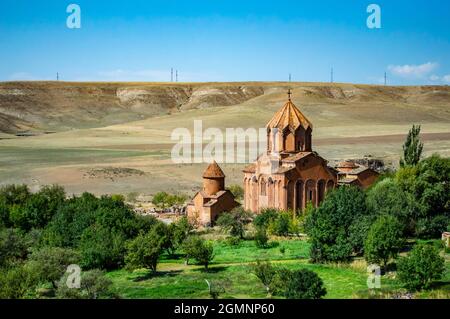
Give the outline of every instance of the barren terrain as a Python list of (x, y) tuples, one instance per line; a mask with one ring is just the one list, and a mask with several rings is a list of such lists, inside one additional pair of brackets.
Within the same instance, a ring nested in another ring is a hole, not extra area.
[[(34, 190), (45, 184), (57, 183), (66, 187), (68, 193), (93, 192), (97, 194), (136, 192), (148, 195), (160, 190), (189, 193), (195, 191), (201, 185), (201, 173), (206, 164), (173, 164), (169, 156), (174, 143), (171, 139), (172, 129), (184, 127), (192, 131), (194, 120), (203, 120), (203, 131), (209, 127), (226, 128), (262, 128), (285, 102), (287, 89), (292, 88), (294, 102), (313, 124), (313, 147), (324, 158), (334, 161), (371, 155), (395, 166), (401, 153), (401, 145), (411, 124), (421, 124), (425, 156), (435, 152), (450, 157), (450, 86), (391, 87), (345, 84), (265, 82), (260, 83), (97, 83), (35, 82), (0, 82), (0, 183), (28, 183)], [(222, 164), (228, 183), (241, 183), (243, 164)]]

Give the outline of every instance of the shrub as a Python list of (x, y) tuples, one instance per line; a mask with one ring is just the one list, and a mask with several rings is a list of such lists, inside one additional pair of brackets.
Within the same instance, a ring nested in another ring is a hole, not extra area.
[(419, 244), (414, 246), (414, 247), (407, 257), (403, 257), (398, 261), (397, 268), (399, 280), (404, 284), (407, 289), (414, 290), (428, 289), (432, 281), (440, 279), (445, 271), (445, 260), (439, 255), (439, 251), (435, 247), (422, 244)]
[(270, 222), (269, 227), (269, 232), (275, 235), (282, 236), (288, 236), (292, 227), (292, 219), (293, 221), (292, 215), (288, 212), (280, 212), (275, 219)]
[(250, 214), (240, 207), (238, 207), (227, 213), (222, 213), (217, 220), (216, 224), (224, 230), (222, 231), (228, 232), (231, 236), (236, 237), (243, 239), (245, 232), (245, 226), (248, 222), (250, 218)]
[(181, 205), (186, 201), (187, 197), (186, 195), (176, 195), (169, 194), (165, 192), (159, 192), (154, 195), (152, 199), (152, 203), (156, 206), (160, 208), (165, 208), (170, 207), (176, 205)]
[(268, 238), (266, 229), (262, 227), (258, 227), (255, 234), (255, 242), (257, 247), (262, 248), (266, 248), (268, 243)]
[(263, 228), (268, 228), (270, 223), (277, 218), (279, 211), (275, 209), (269, 208), (264, 208), (261, 213), (256, 216), (253, 221), (254, 226), (258, 228), (262, 227)]
[(35, 289), (37, 285), (37, 281), (35, 277), (32, 272), (28, 271), (24, 266), (20, 264), (10, 265), (6, 268), (2, 268), (0, 272), (0, 299), (17, 299), (29, 297), (34, 297)]
[(233, 194), (237, 201), (238, 200), (242, 200), (244, 195), (244, 191), (242, 187), (239, 185), (235, 184), (230, 186), (226, 188)]
[(20, 231), (16, 229), (4, 229), (0, 231), (0, 267), (4, 266), (12, 262), (23, 259), (26, 259), (28, 252), (28, 246), (26, 241), (24, 237)]
[(252, 267), (252, 271), (258, 278), (264, 286), (266, 290), (268, 296), (270, 297), (272, 293), (271, 286), (274, 280), (276, 274), (276, 270), (273, 267), (270, 262), (266, 261), (265, 262), (259, 261), (257, 261)]
[(55, 289), (58, 282), (67, 270), (67, 266), (78, 263), (80, 258), (78, 253), (70, 249), (67, 249), (55, 247), (45, 247), (41, 249), (34, 251), (31, 255), (26, 265), (26, 268), (33, 273), (40, 282), (50, 282)]
[(277, 272), (277, 277), (275, 281), (276, 291), (288, 299), (319, 299), (326, 295), (326, 290), (322, 280), (315, 272), (305, 269), (293, 270), (282, 269)]
[(80, 288), (76, 289), (71, 288), (67, 287), (66, 280), (67, 282), (67, 275), (62, 278), (61, 279), (58, 285), (56, 296), (59, 299), (96, 299), (105, 298), (116, 297), (112, 290), (112, 281), (108, 278), (104, 276), (104, 272), (95, 268), (94, 270), (86, 271), (81, 273)]
[(365, 244), (365, 258), (370, 263), (379, 263), (382, 261), (385, 266), (391, 258), (395, 258), (403, 245), (402, 232), (402, 226), (394, 216), (384, 215), (378, 218), (370, 228)]

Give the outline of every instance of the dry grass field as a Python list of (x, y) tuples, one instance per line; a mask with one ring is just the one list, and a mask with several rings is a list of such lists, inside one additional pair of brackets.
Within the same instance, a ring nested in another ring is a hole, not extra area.
[[(411, 124), (421, 124), (426, 156), (435, 152), (450, 157), (450, 86), (390, 87), (344, 84), (267, 82), (263, 83), (79, 83), (51, 82), (0, 82), (0, 184), (26, 183), (36, 190), (40, 185), (56, 183), (63, 185), (69, 193), (93, 192), (97, 194), (134, 192), (150, 194), (160, 191), (191, 193), (199, 188), (204, 164), (174, 164), (169, 156), (174, 142), (170, 139), (173, 128), (185, 127), (192, 131), (194, 120), (203, 120), (203, 130), (209, 127), (226, 128), (260, 128), (265, 126), (275, 112), (285, 101), (287, 88), (293, 89), (293, 101), (313, 124), (313, 147), (322, 156), (331, 161), (361, 157), (368, 155), (385, 160), (387, 164), (396, 165), (401, 152), (401, 145)], [(243, 164), (223, 164), (228, 184), (241, 182)]]

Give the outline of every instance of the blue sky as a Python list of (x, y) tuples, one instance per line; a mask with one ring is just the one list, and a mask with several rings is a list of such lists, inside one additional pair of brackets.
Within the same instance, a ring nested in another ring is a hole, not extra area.
[[(389, 84), (401, 85), (420, 84), (450, 84), (450, 1), (378, 0), (318, 1), (284, 0), (270, 1), (238, 0), (139, 0), (117, 1), (95, 0), (39, 0), (1, 0), (0, 5), (0, 81), (23, 80), (52, 80), (58, 71), (63, 81), (170, 81), (170, 67), (179, 69), (179, 81), (285, 81), (291, 72), (293, 81), (329, 81), (332, 66), (336, 82), (381, 84), (386, 71)], [(371, 2), (381, 6), (381, 29), (369, 29), (366, 24), (367, 16), (366, 8)], [(81, 29), (68, 29), (66, 7), (73, 2), (81, 7)]]

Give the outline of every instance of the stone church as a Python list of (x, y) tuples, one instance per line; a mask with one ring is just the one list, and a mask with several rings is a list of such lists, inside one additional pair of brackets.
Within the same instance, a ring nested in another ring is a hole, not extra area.
[(367, 187), (376, 180), (378, 173), (369, 168), (350, 162), (343, 162), (331, 168), (326, 160), (313, 151), (312, 133), (313, 125), (297, 107), (291, 101), (291, 91), (288, 92), (289, 99), (267, 124), (267, 149), (265, 153), (259, 156), (255, 162), (244, 169), (244, 209), (257, 213), (267, 207), (298, 212), (303, 211), (308, 203), (317, 206), (324, 198), (326, 193), (339, 185), (355, 185), (363, 188)]
[(188, 218), (196, 223), (203, 225), (212, 225), (218, 217), (220, 213), (231, 210), (240, 205), (235, 199), (233, 194), (228, 190), (225, 189), (225, 174), (215, 161), (206, 168), (203, 174), (203, 187), (201, 191), (197, 192), (187, 206), (187, 214)]

